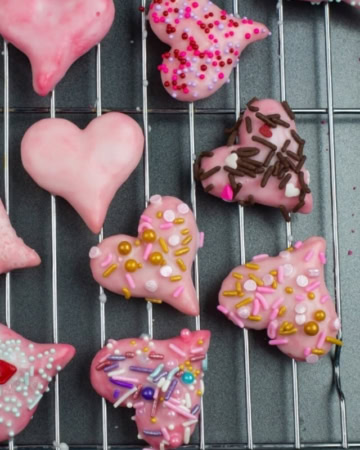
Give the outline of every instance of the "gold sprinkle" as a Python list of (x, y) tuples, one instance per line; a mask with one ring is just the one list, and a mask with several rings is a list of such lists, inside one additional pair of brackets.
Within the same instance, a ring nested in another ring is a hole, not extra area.
[(241, 282), (236, 282), (236, 289), (238, 292), (242, 292), (242, 287)]
[(237, 309), (241, 308), (241, 307), (246, 305), (252, 302), (253, 300), (253, 299), (249, 297), (245, 299), (236, 304), (235, 307)]
[(184, 366), (182, 363), (180, 366), (179, 364), (179, 369), (182, 370), (184, 370)]
[(153, 424), (157, 423), (157, 418), (155, 417), (151, 417), (151, 423), (155, 423)]
[(136, 346), (137, 344), (135, 340), (131, 340), (130, 343), (132, 346)]
[(146, 301), (157, 304), (161, 304), (162, 302), (163, 301), (159, 299), (149, 298), (145, 298)]
[(260, 321), (262, 320), (262, 316), (258, 315), (252, 315), (248, 316), (248, 319), (254, 321)]
[(237, 279), (241, 280), (243, 279), (243, 275), (236, 272), (235, 272), (231, 274), (233, 275), (232, 276)]
[(186, 362), (185, 360), (185, 365), (188, 366), (192, 365), (191, 364), (191, 363), (188, 359)]
[(283, 316), (286, 312), (287, 310), (286, 306), (282, 305), (284, 306), (281, 306), (280, 310), (279, 308), (278, 317), (279, 317)]
[(325, 311), (321, 310), (317, 310), (316, 312), (315, 310), (314, 316), (315, 320), (319, 321), (323, 321), (326, 317), (326, 315)]
[(274, 270), (270, 271), (270, 274), (273, 276), (277, 276), (277, 270)]
[(106, 278), (110, 276), (116, 269), (118, 266), (117, 264), (113, 264), (109, 266), (103, 273), (103, 277)]
[(256, 282), (257, 285), (259, 286), (263, 286), (264, 284), (262, 280), (255, 275), (253, 274), (249, 274), (249, 278)]
[(141, 242), (138, 238), (136, 241), (135, 239), (135, 246), (140, 246)]
[(197, 392), (196, 392), (198, 396), (202, 396), (203, 394), (201, 390), (197, 390)]
[(177, 218), (172, 222), (175, 224), (183, 224), (185, 221), (185, 219), (181, 218)]
[(184, 228), (186, 229), (181, 230), (181, 234), (185, 235), (189, 234), (190, 230), (188, 228)]
[(190, 235), (188, 236), (183, 240), (181, 244), (184, 245), (185, 245), (189, 244), (192, 240), (192, 236)]
[(159, 211), (156, 213), (156, 217), (159, 219), (160, 219), (164, 216), (163, 215), (162, 211)]
[(278, 285), (277, 281), (274, 280), (272, 284), (272, 288), (275, 289), (277, 289)]
[(297, 333), (298, 330), (296, 328), (292, 328), (290, 330), (286, 330), (286, 329), (283, 330), (279, 330), (279, 334), (282, 335), (291, 335)]
[(235, 290), (233, 291), (223, 291), (222, 295), (229, 297), (234, 296), (238, 296), (238, 292)]
[(293, 292), (293, 288), (289, 286), (288, 285), (285, 289), (285, 292), (289, 294), (292, 294)]
[(159, 243), (164, 253), (168, 253), (168, 247), (166, 242), (162, 237), (160, 238), (159, 239)]
[(204, 342), (203, 339), (199, 339), (197, 342), (197, 343), (199, 346), (203, 345)]
[(149, 352), (149, 347), (144, 347), (143, 350), (144, 353)]
[(189, 247), (184, 247), (179, 249), (174, 252), (175, 256), (180, 256), (186, 254), (190, 251)]
[(343, 342), (340, 340), (336, 338), (329, 336), (326, 337), (326, 342), (340, 346), (343, 346)]
[(314, 348), (316, 349), (312, 349), (312, 353), (316, 355), (324, 355), (325, 351), (322, 349)]
[(123, 289), (122, 287), (122, 291), (125, 297), (125, 299), (129, 300), (131, 297), (131, 292), (128, 288), (124, 287)]
[(254, 270), (259, 270), (260, 268), (261, 267), (257, 264), (255, 263), (246, 263), (245, 266), (246, 267), (249, 269)]
[(315, 299), (315, 295), (314, 292), (309, 292), (308, 295), (307, 295), (310, 300), (314, 300)]
[(176, 261), (177, 264), (182, 271), (185, 272), (186, 270), (187, 269), (185, 264), (181, 258), (178, 258)]
[(170, 281), (174, 282), (182, 280), (182, 276), (180, 275), (174, 275), (176, 276), (172, 276), (170, 277)]
[(197, 369), (194, 371), (194, 375), (196, 376), (199, 376), (201, 372), (199, 369)]
[(289, 252), (293, 252), (294, 248), (292, 247), (288, 247), (287, 250)]

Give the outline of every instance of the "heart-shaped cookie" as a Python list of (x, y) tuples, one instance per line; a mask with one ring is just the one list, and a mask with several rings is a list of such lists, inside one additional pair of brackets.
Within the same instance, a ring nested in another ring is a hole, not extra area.
[(290, 357), (310, 363), (318, 362), (319, 358), (329, 352), (333, 344), (343, 345), (336, 337), (341, 326), (324, 280), (324, 271), (326, 243), (324, 239), (319, 237), (312, 237), (303, 242), (299, 241), (275, 257), (270, 257), (265, 254), (255, 256), (250, 263), (237, 267), (224, 279), (219, 295), (219, 304), (218, 309), (228, 317), (236, 326), (259, 330), (267, 328), (267, 332), (269, 339), (269, 345), (278, 346), (280, 350)]
[(69, 68), (75, 61), (103, 39), (113, 23), (115, 11), (113, 0), (43, 0), (0, 0), (0, 34), (29, 58), (32, 68), (34, 90), (40, 95), (47, 95), (63, 77)]
[(307, 156), (303, 155), (305, 141), (296, 133), (295, 116), (286, 102), (280, 103), (272, 99), (261, 100), (253, 99), (248, 104), (245, 112), (232, 131), (233, 142), (238, 134), (238, 144), (225, 146), (201, 153), (195, 164), (195, 176), (202, 184), (206, 192), (230, 202), (238, 202), (243, 205), (257, 203), (280, 208), (286, 220), (289, 220), (289, 212), (311, 213), (313, 202), (311, 192), (308, 185), (310, 181), (310, 173), (303, 168)]
[(12, 271), (12, 270), (17, 269), (38, 266), (41, 262), (40, 258), (34, 250), (25, 245), (22, 239), (18, 237), (15, 231), (11, 225), (10, 221), (3, 204), (0, 199), (0, 274)]
[(63, 344), (38, 344), (26, 339), (0, 323), (0, 401), (1, 405), (0, 416), (0, 441), (4, 441), (12, 438), (26, 427), (34, 415), (39, 404), (45, 393), (49, 391), (48, 386), (54, 376), (66, 366), (75, 355), (75, 350), (71, 345)]
[(99, 233), (104, 222), (108, 208), (117, 190), (127, 179), (138, 164), (143, 152), (144, 140), (142, 130), (136, 122), (125, 114), (112, 112), (94, 119), (84, 130), (80, 130), (75, 124), (63, 119), (45, 119), (38, 122), (27, 130), (21, 144), (22, 161), (25, 169), (38, 185), (55, 195), (65, 198), (75, 209), (94, 233)]
[(151, 197), (150, 204), (141, 216), (138, 228), (138, 237), (123, 235), (115, 235), (105, 239), (102, 243), (90, 250), (91, 268), (95, 280), (106, 289), (122, 295), (126, 298), (137, 297), (149, 299), (155, 302), (164, 301), (185, 314), (192, 315), (199, 315), (199, 304), (193, 284), (191, 274), (191, 268), (197, 249), (203, 242), (203, 234), (199, 234), (193, 214), (189, 207), (179, 199), (172, 197), (163, 197), (156, 195)]
[(250, 43), (263, 39), (269, 35), (269, 31), (263, 24), (255, 22), (247, 18), (239, 18), (221, 9), (208, 0), (153, 0), (150, 5), (149, 20), (152, 29), (159, 39), (171, 47), (169, 51), (163, 54), (163, 62), (157, 67), (161, 74), (163, 85), (169, 94), (181, 101), (192, 101), (205, 98), (216, 92), (229, 78), (232, 70), (238, 62), (242, 52)]
[(166, 340), (150, 340), (146, 335), (138, 339), (109, 340), (107, 345), (97, 353), (92, 362), (90, 374), (93, 387), (99, 394), (113, 404), (115, 408), (122, 406), (136, 409), (134, 418), (139, 432), (138, 437), (148, 442), (152, 449), (162, 450), (180, 447), (183, 443), (189, 444), (190, 438), (198, 421), (200, 409), (200, 399), (204, 392), (203, 371), (207, 369), (207, 353), (210, 341), (210, 332), (204, 330), (192, 332), (184, 328), (179, 337)]

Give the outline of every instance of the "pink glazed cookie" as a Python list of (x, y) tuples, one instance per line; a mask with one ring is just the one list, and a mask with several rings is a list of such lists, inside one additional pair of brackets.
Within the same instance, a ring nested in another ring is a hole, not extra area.
[(48, 386), (54, 376), (66, 366), (75, 355), (75, 350), (72, 346), (64, 344), (38, 344), (26, 339), (0, 323), (0, 400), (1, 404), (0, 415), (0, 442), (12, 438), (26, 427), (33, 416), (44, 394), (49, 391)]
[(199, 233), (193, 213), (187, 205), (177, 198), (157, 195), (150, 197), (150, 204), (141, 216), (138, 228), (138, 237), (123, 235), (115, 235), (105, 239), (97, 246), (91, 248), (89, 256), (92, 273), (96, 281), (105, 288), (113, 292), (123, 295), (127, 299), (134, 297), (139, 297), (158, 303), (165, 302), (182, 312), (189, 315), (199, 315), (199, 304), (193, 284), (191, 273), (191, 267), (197, 251), (203, 244), (203, 233)]
[(342, 342), (336, 338), (340, 325), (333, 302), (325, 285), (323, 268), (326, 261), (325, 251), (326, 243), (324, 239), (319, 237), (312, 237), (303, 242), (299, 241), (276, 257), (270, 257), (265, 254), (255, 256), (250, 263), (235, 268), (223, 282), (219, 295), (219, 303), (218, 310), (225, 314), (236, 326), (259, 330), (266, 329), (269, 339), (269, 345), (278, 346), (280, 350), (290, 357), (310, 363), (315, 363), (322, 356), (329, 352), (333, 344), (342, 346)]
[(163, 85), (169, 94), (178, 100), (190, 102), (208, 97), (214, 93), (229, 80), (232, 70), (238, 62), (242, 52), (249, 44), (263, 39), (269, 35), (269, 31), (264, 25), (245, 18), (238, 18), (221, 9), (208, 0), (153, 0), (150, 6), (149, 15), (149, 21), (152, 29), (159, 39), (171, 47), (169, 51), (163, 54), (163, 62), (157, 67), (161, 74)]
[(140, 126), (132, 119), (124, 114), (113, 112), (94, 119), (84, 130), (80, 130), (76, 125), (64, 119), (44, 119), (36, 123), (28, 129), (23, 138), (21, 145), (21, 154), (24, 168), (39, 186), (55, 195), (63, 197), (70, 203), (83, 219), (92, 232), (99, 233), (103, 225), (110, 204), (116, 192), (137, 166), (142, 156), (144, 144), (144, 137)]
[(17, 236), (16, 232), (11, 225), (10, 221), (3, 204), (0, 199), (0, 274), (6, 273), (16, 269), (38, 266), (41, 262), (40, 258), (34, 250), (25, 245), (22, 239)]
[(0, 33), (7, 41), (15, 46), (29, 58), (33, 74), (33, 84), (35, 92), (43, 96), (48, 94), (64, 76), (69, 68), (75, 61), (103, 39), (108, 32), (113, 22), (115, 11), (113, 0), (0, 0)]
[(210, 331), (199, 331), (191, 332), (185, 328), (179, 337), (166, 340), (151, 340), (146, 336), (139, 339), (110, 340), (104, 349), (98, 352), (92, 362), (90, 374), (93, 387), (99, 394), (113, 404), (115, 408), (119, 406), (136, 409), (134, 418), (139, 432), (138, 437), (145, 440), (153, 449), (162, 450), (169, 448), (176, 448), (184, 444), (189, 444), (190, 438), (198, 421), (201, 397), (204, 393), (203, 371), (207, 369), (207, 355), (210, 339)]
[(310, 174), (304, 167), (306, 157), (303, 153), (305, 141), (296, 133), (295, 116), (286, 102), (280, 103), (272, 99), (260, 100), (255, 98), (248, 103), (247, 108), (242, 118), (237, 123), (232, 134), (234, 138), (238, 134), (238, 144), (225, 146), (201, 153), (195, 164), (195, 176), (201, 183), (206, 192), (230, 202), (237, 202), (243, 205), (257, 203), (280, 208), (286, 220), (289, 220), (289, 212), (311, 213), (313, 203), (312, 196), (308, 184), (310, 180)]

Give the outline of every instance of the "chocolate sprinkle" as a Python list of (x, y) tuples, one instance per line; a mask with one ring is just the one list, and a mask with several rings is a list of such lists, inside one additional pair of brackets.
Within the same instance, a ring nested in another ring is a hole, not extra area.
[(300, 159), (300, 158), (296, 153), (289, 150), (287, 150), (286, 153), (289, 157), (297, 161), (301, 160)]
[(266, 168), (269, 165), (275, 153), (275, 150), (270, 149), (270, 151), (269, 151), (267, 156), (263, 164)]
[(211, 191), (214, 187), (214, 186), (213, 184), (209, 184), (208, 187), (207, 185), (205, 189), (204, 187), (204, 191), (207, 193)]
[(273, 172), (274, 168), (274, 166), (271, 166), (267, 168), (266, 172), (265, 172), (260, 184), (263, 189), (266, 185)]
[(236, 187), (233, 191), (233, 199), (235, 198), (241, 189), (242, 188), (242, 184), (241, 183), (237, 183)]
[(276, 145), (273, 144), (267, 140), (257, 136), (252, 136), (252, 140), (256, 142), (261, 143), (269, 148), (273, 150), (275, 150), (277, 149)]
[(237, 184), (235, 180), (235, 176), (234, 175), (229, 173), (228, 177), (229, 179), (230, 184), (234, 192), (235, 188), (236, 190)]
[(296, 142), (299, 144), (305, 145), (305, 141), (299, 136), (295, 130), (291, 130), (291, 134)]
[(294, 162), (290, 158), (286, 158), (286, 160), (290, 168), (295, 172), (296, 172), (296, 166)]
[(280, 153), (277, 153), (276, 155), (279, 160), (280, 160), (281, 164), (287, 168), (288, 170), (289, 166), (287, 159)]
[(235, 129), (230, 135), (227, 140), (226, 146), (227, 144), (228, 148), (230, 146), (235, 145), (238, 133), (237, 129), (236, 131)]
[(281, 152), (283, 152), (287, 151), (287, 149), (291, 142), (290, 140), (286, 140), (282, 148), (281, 147)]
[(214, 152), (212, 151), (204, 151), (199, 155), (202, 157), (212, 157), (214, 156)]
[(290, 215), (285, 206), (284, 205), (280, 205), (279, 208), (285, 220), (285, 221), (289, 222), (290, 220)]
[(282, 120), (279, 118), (274, 118), (276, 117), (272, 118), (272, 121), (276, 124), (282, 126), (289, 129), (290, 125), (289, 123)]
[(250, 118), (251, 117), (246, 117), (245, 119), (246, 129), (249, 134), (253, 133), (252, 132), (252, 122)]
[(238, 130), (241, 124), (242, 120), (242, 114), (240, 114), (239, 118), (237, 120), (234, 125), (230, 128), (229, 129), (225, 129), (225, 134), (229, 134), (233, 133), (233, 132)]
[(252, 106), (252, 102), (253, 103), (256, 101), (258, 101), (258, 98), (257, 97), (253, 97), (247, 104), (247, 108), (252, 112), (256, 112), (260, 110), (258, 109), (260, 108)]
[(303, 151), (304, 145), (302, 142), (301, 144), (299, 144), (297, 152), (297, 153), (300, 158), (303, 154)]
[(224, 166), (224, 170), (231, 174), (242, 177), (243, 175), (244, 177), (244, 172), (243, 172), (239, 170), (234, 169), (228, 166)]
[(305, 182), (304, 177), (304, 172), (300, 171), (298, 175), (299, 180), (301, 188), (307, 193), (311, 193), (311, 191), (309, 187)]
[(306, 160), (306, 156), (302, 156), (301, 160), (299, 162), (296, 167), (296, 171), (298, 174), (301, 170)]
[(254, 147), (239, 147), (236, 151), (239, 156), (249, 157), (254, 156), (260, 153), (260, 151), (258, 148)]
[(259, 112), (258, 112), (255, 114), (257, 118), (258, 118), (266, 124), (271, 127), (274, 128), (276, 127), (276, 124), (270, 119), (266, 116)]
[(281, 103), (285, 111), (291, 120), (293, 120), (295, 119), (295, 115), (289, 105), (287, 101), (286, 101), (281, 102)]
[(220, 166), (216, 166), (206, 172), (203, 172), (200, 176), (199, 174), (199, 179), (202, 181), (210, 177), (222, 169), (221, 168)]
[(299, 211), (305, 204), (305, 202), (303, 199), (302, 201), (298, 201), (300, 202), (293, 208), (293, 212), (295, 213)]
[(283, 189), (289, 181), (291, 178), (291, 174), (287, 174), (282, 180), (279, 185), (279, 189)]

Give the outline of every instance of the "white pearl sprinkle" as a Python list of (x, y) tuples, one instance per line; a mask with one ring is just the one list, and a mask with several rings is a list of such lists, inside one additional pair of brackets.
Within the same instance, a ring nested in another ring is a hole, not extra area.
[(163, 217), (166, 222), (173, 222), (175, 218), (175, 212), (172, 210), (165, 210), (164, 214), (163, 212)]
[(307, 277), (304, 275), (300, 275), (296, 278), (296, 282), (299, 287), (305, 287), (307, 286), (309, 282)]

